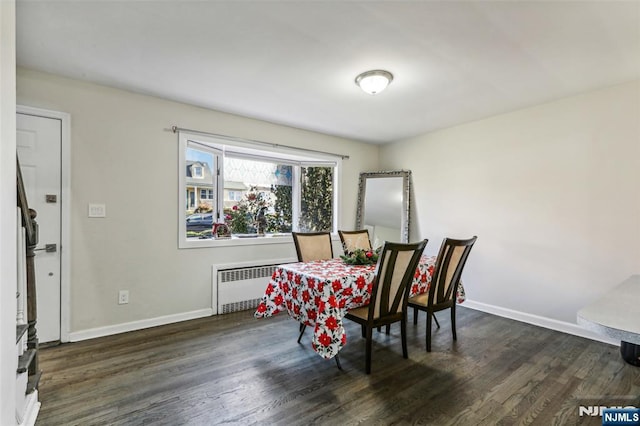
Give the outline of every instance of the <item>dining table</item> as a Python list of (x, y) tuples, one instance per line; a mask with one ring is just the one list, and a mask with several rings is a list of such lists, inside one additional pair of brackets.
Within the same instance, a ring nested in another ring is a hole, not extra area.
[[(276, 267), (254, 314), (255, 318), (267, 318), (286, 311), (289, 316), (302, 324), (313, 328), (312, 347), (322, 357), (328, 359), (335, 357), (348, 341), (343, 323), (343, 319), (348, 310), (367, 305), (370, 301), (376, 265), (351, 265), (338, 258), (333, 259), (283, 264)], [(432, 278), (436, 256), (422, 255), (411, 284), (409, 297), (427, 292)], [(461, 282), (457, 289), (456, 299), (458, 303), (464, 302), (466, 296)]]

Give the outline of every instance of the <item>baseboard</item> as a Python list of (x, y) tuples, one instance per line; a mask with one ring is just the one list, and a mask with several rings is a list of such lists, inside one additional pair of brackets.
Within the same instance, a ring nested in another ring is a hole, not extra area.
[(183, 321), (205, 317), (213, 315), (213, 310), (210, 308), (200, 310), (164, 316), (125, 323), (114, 325), (78, 331), (69, 333), (69, 341), (74, 342), (112, 335), (132, 331), (144, 329)]
[[(614, 339), (591, 332), (575, 324), (501, 307), (467, 299), (462, 306), (472, 309), (519, 321), (577, 336), (613, 345), (620, 346), (620, 342)], [(148, 319), (143, 320), (73, 332), (69, 334), (69, 340), (73, 342), (149, 328), (213, 315), (213, 309), (209, 308), (200, 310)]]
[(613, 345), (620, 346), (620, 342), (607, 336), (599, 335), (583, 328), (575, 324), (544, 317), (487, 304), (467, 299), (461, 306), (515, 320), (569, 334)]
[(36, 390), (26, 396), (27, 400), (26, 408), (24, 417), (20, 423), (17, 424), (20, 426), (34, 426), (42, 403), (38, 401), (38, 391)]

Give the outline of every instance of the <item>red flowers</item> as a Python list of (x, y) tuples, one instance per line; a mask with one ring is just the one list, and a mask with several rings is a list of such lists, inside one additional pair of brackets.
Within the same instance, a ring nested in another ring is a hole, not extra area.
[(331, 343), (331, 339), (327, 333), (322, 333), (319, 337), (318, 339), (320, 343), (321, 344), (326, 347), (330, 345)]
[(327, 301), (330, 306), (336, 308), (334, 307), (338, 307), (338, 303), (336, 297), (333, 295), (331, 295), (328, 299), (328, 301)]
[(332, 316), (330, 316), (326, 319), (325, 324), (328, 329), (333, 331), (334, 330), (338, 328), (338, 324), (336, 318)]
[(373, 256), (373, 252), (371, 251), (367, 251), (366, 254), (365, 254), (367, 258), (372, 258)]
[(274, 299), (274, 302), (276, 306), (279, 306), (283, 304), (283, 297), (281, 295), (277, 295)]

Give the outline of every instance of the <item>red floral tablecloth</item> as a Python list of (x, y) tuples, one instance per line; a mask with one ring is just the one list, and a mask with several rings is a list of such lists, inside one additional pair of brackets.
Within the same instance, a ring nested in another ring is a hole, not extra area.
[[(314, 328), (312, 346), (317, 353), (327, 359), (334, 357), (346, 343), (346, 335), (343, 325), (343, 317), (348, 310), (369, 304), (374, 275), (375, 265), (347, 265), (340, 259), (295, 263), (278, 266), (274, 272), (254, 316), (258, 318), (269, 317), (285, 310), (290, 316), (298, 321)], [(410, 296), (428, 291), (436, 257), (422, 256), (411, 286)], [(457, 300), (461, 304), (465, 299), (464, 289), (461, 284), (458, 288)]]

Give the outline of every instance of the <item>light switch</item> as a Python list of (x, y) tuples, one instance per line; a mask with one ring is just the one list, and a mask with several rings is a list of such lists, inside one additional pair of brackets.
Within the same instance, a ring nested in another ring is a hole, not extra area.
[(104, 204), (89, 204), (88, 215), (88, 217), (93, 218), (102, 218), (106, 217), (106, 205)]

